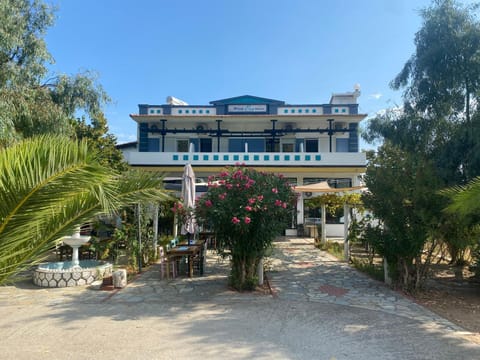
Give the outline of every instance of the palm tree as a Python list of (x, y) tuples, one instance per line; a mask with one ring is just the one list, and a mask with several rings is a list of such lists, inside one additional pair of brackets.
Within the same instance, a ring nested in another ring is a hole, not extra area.
[(472, 215), (479, 214), (480, 206), (480, 177), (477, 177), (472, 180), (465, 186), (458, 186), (445, 190), (444, 193), (452, 199), (452, 202), (447, 209), (448, 211), (452, 212), (456, 212), (462, 215)]
[(12, 280), (19, 272), (41, 261), (46, 250), (50, 249), (60, 237), (71, 234), (77, 226), (92, 219), (95, 215), (114, 212), (124, 206), (145, 201), (159, 201), (169, 199), (162, 187), (162, 178), (158, 173), (131, 171), (121, 174), (114, 172), (111, 168), (101, 165), (97, 160), (98, 155), (90, 150), (85, 142), (76, 142), (64, 137), (50, 136), (43, 136), (25, 140), (0, 151), (0, 285)]

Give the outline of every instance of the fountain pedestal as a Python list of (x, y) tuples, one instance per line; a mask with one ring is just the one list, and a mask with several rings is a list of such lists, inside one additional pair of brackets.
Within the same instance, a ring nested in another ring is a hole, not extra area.
[(78, 267), (79, 265), (79, 258), (78, 251), (79, 247), (80, 247), (85, 244), (90, 240), (90, 236), (86, 236), (80, 235), (80, 231), (76, 231), (72, 236), (62, 238), (63, 243), (64, 243), (72, 247), (72, 266), (74, 267)]

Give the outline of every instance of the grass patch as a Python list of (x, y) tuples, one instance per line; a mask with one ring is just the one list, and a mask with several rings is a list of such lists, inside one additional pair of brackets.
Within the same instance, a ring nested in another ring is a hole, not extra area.
[(339, 259), (343, 259), (344, 257), (344, 249), (343, 244), (337, 243), (339, 242), (330, 241), (326, 241), (326, 243), (324, 244), (318, 244), (318, 248), (331, 254)]
[(384, 273), (383, 266), (378, 264), (373, 264), (367, 261), (359, 259), (352, 257), (351, 260), (353, 266), (360, 271), (366, 274), (375, 279), (383, 282), (384, 280)]

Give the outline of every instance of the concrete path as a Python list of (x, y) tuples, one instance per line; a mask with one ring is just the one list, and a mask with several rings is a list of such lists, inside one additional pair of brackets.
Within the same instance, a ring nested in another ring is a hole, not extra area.
[(189, 279), (161, 280), (158, 268), (154, 266), (122, 290), (109, 292), (77, 288), (49, 289), (38, 288), (28, 283), (0, 288), (0, 359), (218, 359), (480, 359), (480, 345), (468, 341), (468, 333), (322, 252), (314, 248), (311, 240), (286, 238), (277, 240), (275, 254), (270, 261), (272, 268), (268, 275), (274, 296), (254, 293), (242, 294), (227, 289), (228, 264), (210, 253), (206, 276)]

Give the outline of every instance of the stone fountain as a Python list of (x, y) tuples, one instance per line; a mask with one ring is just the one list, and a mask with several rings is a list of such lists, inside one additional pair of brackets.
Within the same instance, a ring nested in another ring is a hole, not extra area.
[(78, 249), (89, 241), (91, 237), (89, 236), (85, 236), (80, 234), (80, 229), (77, 228), (75, 233), (71, 236), (67, 236), (62, 238), (63, 243), (72, 247), (72, 268), (77, 267), (79, 267), (79, 260)]
[(33, 280), (34, 284), (43, 287), (67, 287), (85, 285), (91, 284), (95, 281), (112, 275), (112, 264), (104, 261), (90, 260), (79, 260), (79, 254), (78, 249), (90, 240), (90, 236), (84, 236), (80, 234), (80, 230), (78, 227), (72, 236), (67, 236), (62, 238), (63, 243), (72, 247), (72, 261), (54, 262), (40, 264), (34, 271), (33, 276)]

